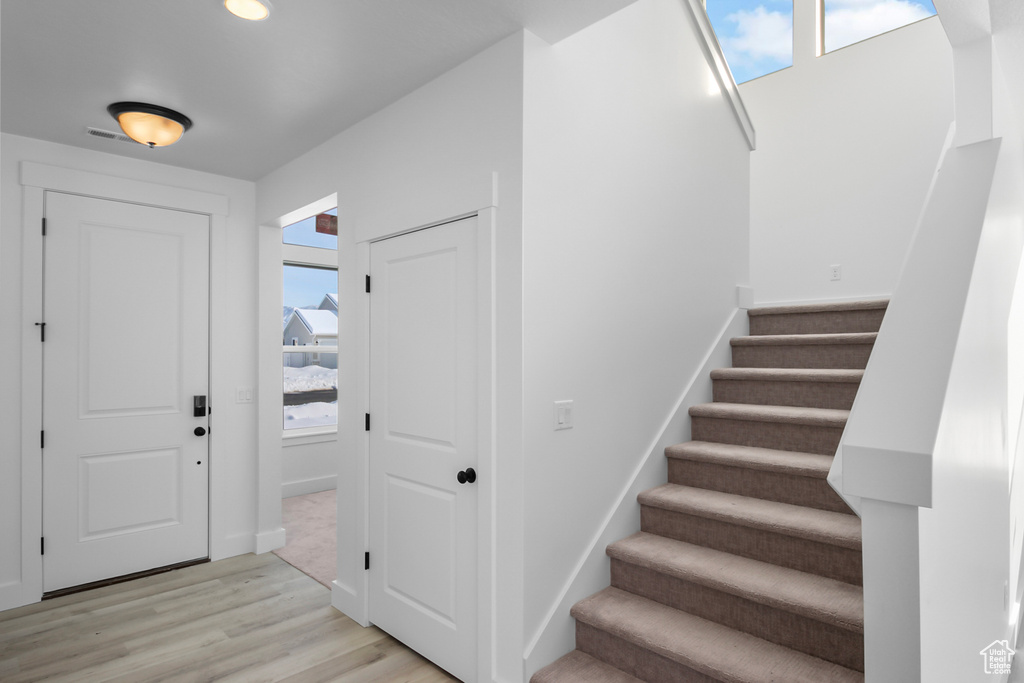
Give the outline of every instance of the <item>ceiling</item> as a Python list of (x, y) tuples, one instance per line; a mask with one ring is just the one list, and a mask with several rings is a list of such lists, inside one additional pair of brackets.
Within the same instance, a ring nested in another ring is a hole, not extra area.
[[(631, 3), (635, 0), (274, 0), (272, 16), (263, 22), (246, 22), (226, 12), (221, 0), (0, 0), (0, 131), (254, 181), (524, 27), (553, 43)], [(156, 149), (89, 136), (86, 127), (118, 132), (117, 124), (105, 111), (115, 101), (141, 101), (176, 109), (193, 119), (194, 126), (176, 145)]]

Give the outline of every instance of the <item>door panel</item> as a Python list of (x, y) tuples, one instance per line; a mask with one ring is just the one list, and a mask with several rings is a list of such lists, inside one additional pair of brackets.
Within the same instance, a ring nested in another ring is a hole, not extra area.
[(65, 194), (47, 192), (44, 282), (44, 310), (47, 323), (44, 352), (44, 588), (46, 592), (208, 556), (208, 437), (194, 434), (196, 427), (208, 428), (207, 417), (193, 417), (192, 396), (208, 394), (209, 298), (209, 220), (206, 216)]
[(370, 620), (464, 681), (476, 679), (477, 625), (477, 484), (457, 482), (458, 473), (477, 465), (477, 369), (476, 218), (469, 219), (371, 244), (370, 377), (371, 430), (370, 435)]

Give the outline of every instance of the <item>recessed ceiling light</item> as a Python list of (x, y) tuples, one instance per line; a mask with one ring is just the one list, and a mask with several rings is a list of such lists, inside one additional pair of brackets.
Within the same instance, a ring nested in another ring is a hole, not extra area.
[(192, 120), (178, 112), (161, 106), (135, 102), (117, 102), (108, 106), (107, 110), (118, 122), (125, 134), (140, 143), (153, 147), (169, 145), (175, 143), (192, 125)]
[(269, 15), (272, 6), (269, 0), (224, 0), (224, 7), (233, 14), (241, 18), (254, 21), (258, 21), (266, 19)]

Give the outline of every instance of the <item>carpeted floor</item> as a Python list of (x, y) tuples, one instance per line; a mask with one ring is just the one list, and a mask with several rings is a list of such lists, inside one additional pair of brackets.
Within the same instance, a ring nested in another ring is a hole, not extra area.
[(282, 499), (282, 512), (283, 524), (286, 531), (286, 546), (273, 552), (285, 561), (329, 588), (336, 575), (336, 491), (331, 490), (322, 492)]

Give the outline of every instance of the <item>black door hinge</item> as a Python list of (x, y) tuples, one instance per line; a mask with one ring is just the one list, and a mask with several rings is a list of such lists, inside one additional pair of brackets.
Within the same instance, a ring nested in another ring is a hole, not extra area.
[(45, 538), (41, 536), (40, 543), (40, 551), (41, 555), (45, 555)]
[(47, 224), (47, 220), (44, 216), (41, 221), (42, 225), (42, 236), (46, 236), (47, 232), (46, 230)]
[(39, 322), (35, 323), (35, 325), (40, 327), (41, 338), (41, 342), (45, 342), (45, 329), (46, 323), (44, 322)]
[(40, 447), (41, 449), (45, 448), (45, 431), (41, 429), (40, 436)]
[(365, 417), (365, 431), (370, 431), (370, 414), (366, 412)]
[(371, 290), (371, 279), (370, 275), (367, 274), (365, 277), (365, 292), (370, 294)]
[(364, 556), (364, 570), (369, 570), (370, 566), (370, 553), (367, 551)]

